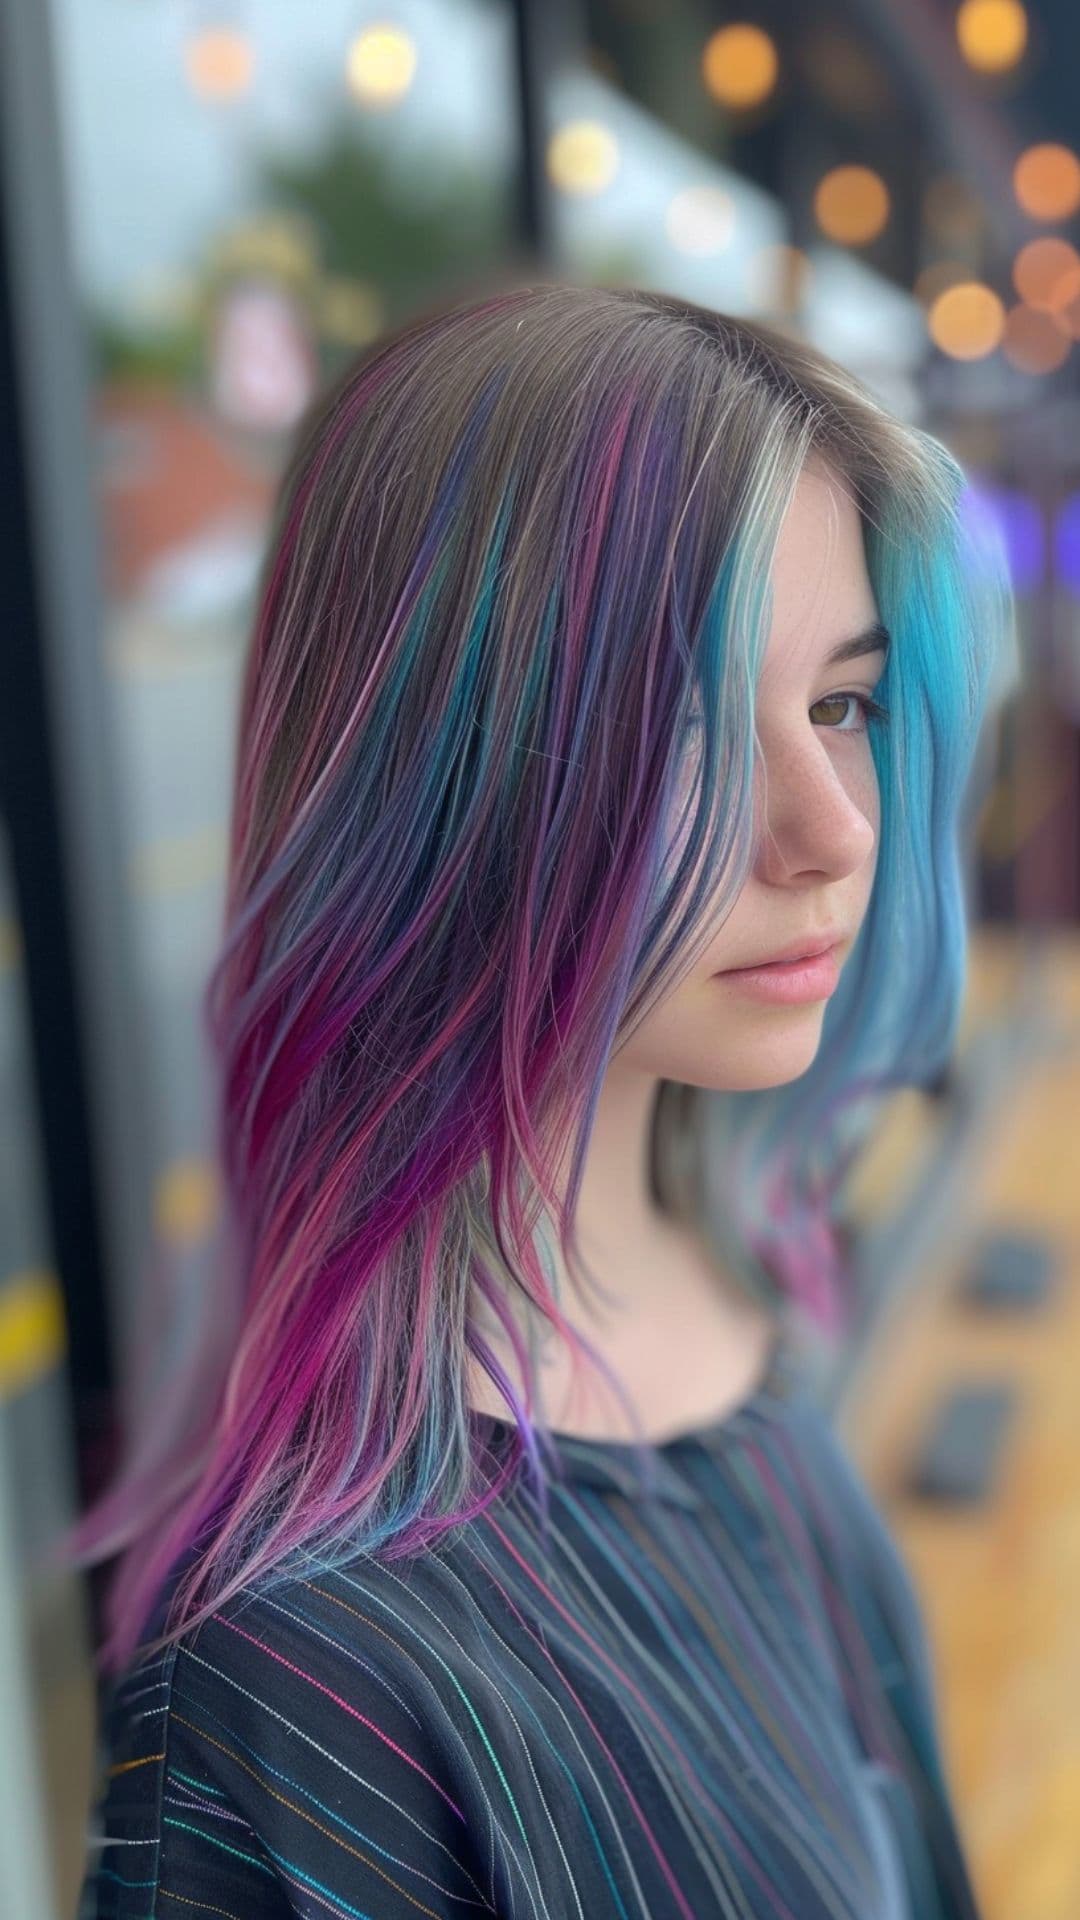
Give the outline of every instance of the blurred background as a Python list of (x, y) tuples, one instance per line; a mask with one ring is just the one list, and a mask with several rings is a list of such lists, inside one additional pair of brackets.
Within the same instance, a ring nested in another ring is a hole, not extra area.
[(821, 1393), (900, 1541), (926, 1610), (959, 1819), (987, 1920), (1076, 1920), (1080, 1901), (1080, 837), (1080, 19), (1075, 0), (749, 0), (318, 0), (0, 0), (0, 567), (6, 611), (0, 750), (0, 1910), (22, 1920), (70, 1920), (83, 1870), (96, 1700), (89, 1654), (100, 1583), (43, 1572), (43, 1547), (108, 1474), (126, 1417), (156, 1383), (132, 1377), (134, 1304), (156, 1262), (168, 1277), (169, 1341), (182, 1342), (217, 1210), (209, 1078), (197, 1007), (221, 916), (236, 691), (273, 490), (302, 409), (347, 359), (420, 306), (529, 274), (650, 285), (784, 327), (844, 361), (895, 411), (945, 440), (969, 471), (968, 509), (1004, 536), (1019, 614), (1016, 652), (1003, 662), (971, 799), (969, 873), (973, 952), (963, 1031), (947, 1074), (891, 1103), (846, 1196), (859, 1316), (843, 1353), (809, 1353)]

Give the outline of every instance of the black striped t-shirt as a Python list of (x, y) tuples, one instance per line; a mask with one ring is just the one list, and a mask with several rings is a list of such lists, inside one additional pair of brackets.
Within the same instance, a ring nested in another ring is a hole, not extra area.
[[(927, 1639), (912, 1585), (892, 1538), (829, 1422), (780, 1349), (766, 1383), (736, 1413), (659, 1446), (655, 1490), (642, 1489), (631, 1444), (560, 1435), (547, 1536), (526, 1480), (425, 1552), (394, 1564), (359, 1556), (344, 1569), (236, 1598), (161, 1654), (114, 1681), (105, 1705), (80, 1920), (423, 1920), (423, 1916), (554, 1920), (976, 1920), (976, 1906), (942, 1768)], [(485, 1420), (496, 1448), (511, 1429)]]

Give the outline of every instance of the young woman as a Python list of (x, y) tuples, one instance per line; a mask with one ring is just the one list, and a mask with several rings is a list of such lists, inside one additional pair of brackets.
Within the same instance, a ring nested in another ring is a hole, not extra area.
[(224, 941), (207, 998), (221, 1072), (222, 1274), (184, 1390), (79, 1536), (83, 1564), (119, 1553), (99, 1666), (109, 1683), (82, 1920), (176, 1915), (619, 1920), (970, 1920), (977, 1910), (942, 1768), (924, 1621), (896, 1547), (794, 1361), (793, 1316), (845, 1325), (838, 1184), (884, 1095), (938, 1073), (956, 1034), (966, 963), (959, 816), (1010, 603), (1001, 559), (971, 541), (960, 467), (935, 439), (892, 418), (845, 370), (784, 334), (652, 291), (532, 283), (424, 315), (363, 356), (303, 428), (283, 482), (243, 687)]

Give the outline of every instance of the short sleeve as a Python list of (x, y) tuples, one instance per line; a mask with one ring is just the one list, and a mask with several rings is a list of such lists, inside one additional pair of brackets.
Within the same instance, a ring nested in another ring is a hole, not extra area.
[(440, 1916), (489, 1905), (490, 1868), (480, 1868), (471, 1841), (469, 1755), (451, 1715), (442, 1710), (424, 1670), (409, 1659), (407, 1636), (392, 1629), (361, 1583), (330, 1594), (315, 1583), (289, 1581), (272, 1596), (242, 1594), (116, 1686), (102, 1716), (100, 1776), (90, 1830), (87, 1870), (77, 1920), (177, 1920), (204, 1913), (218, 1920), (281, 1920), (290, 1915), (357, 1912), (374, 1920), (415, 1920), (418, 1913)]

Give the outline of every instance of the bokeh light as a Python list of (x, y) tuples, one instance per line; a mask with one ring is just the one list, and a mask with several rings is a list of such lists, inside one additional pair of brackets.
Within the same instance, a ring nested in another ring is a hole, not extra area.
[(887, 224), (890, 207), (889, 193), (879, 175), (864, 165), (848, 165), (834, 168), (821, 179), (814, 194), (814, 215), (823, 234), (837, 243), (849, 245), (864, 245), (876, 238)]
[(220, 1204), (220, 1180), (213, 1164), (203, 1160), (178, 1160), (164, 1170), (156, 1184), (154, 1194), (154, 1215), (156, 1230), (169, 1244), (177, 1247), (197, 1245), (209, 1232), (217, 1216)]
[(617, 174), (619, 161), (618, 144), (611, 130), (597, 120), (579, 119), (565, 123), (552, 134), (547, 150), (547, 170), (552, 183), (565, 193), (584, 196), (601, 192)]
[(186, 42), (184, 50), (185, 69), (194, 92), (207, 99), (229, 100), (244, 94), (250, 87), (254, 71), (254, 49), (246, 35), (231, 28), (219, 27), (200, 31)]
[(417, 50), (412, 37), (398, 26), (387, 24), (371, 25), (356, 34), (348, 49), (346, 57), (346, 77), (349, 90), (356, 99), (377, 110), (395, 106), (411, 87), (417, 63)]
[(1017, 292), (1030, 306), (1051, 312), (1073, 300), (1080, 291), (1080, 256), (1069, 241), (1053, 236), (1045, 236), (1033, 240), (1020, 249), (1013, 264), (1013, 281)]
[(775, 88), (779, 69), (779, 61), (774, 43), (766, 32), (752, 23), (742, 22), (724, 26), (711, 35), (702, 53), (702, 73), (707, 90), (717, 102), (728, 108), (743, 109), (757, 106), (766, 100)]
[(1017, 158), (1013, 175), (1014, 189), (1019, 206), (1032, 218), (1049, 222), (1067, 220), (1080, 208), (1080, 161), (1072, 150), (1058, 143), (1044, 142), (1029, 147)]
[(1043, 581), (1046, 562), (1046, 529), (1037, 503), (1028, 494), (980, 477), (967, 479), (960, 495), (960, 513), (974, 568), (994, 577), (1004, 562), (1014, 590), (1019, 594), (1031, 593)]
[(1061, 366), (1071, 350), (1071, 341), (1052, 316), (1020, 301), (1008, 310), (1001, 345), (1003, 357), (1019, 371), (1034, 374), (1048, 374)]
[(969, 65), (982, 72), (993, 73), (1008, 71), (1018, 64), (1026, 48), (1028, 37), (1028, 23), (1025, 8), (1016, 0), (964, 0), (956, 15), (955, 30), (960, 52)]
[(685, 254), (706, 257), (722, 251), (729, 243), (735, 224), (735, 208), (730, 194), (723, 188), (707, 183), (684, 188), (674, 195), (668, 205), (665, 217), (665, 229), (672, 245)]
[(998, 295), (981, 281), (967, 280), (947, 288), (933, 301), (927, 317), (928, 330), (934, 342), (943, 353), (954, 359), (973, 360), (987, 356), (999, 345), (1004, 329), (1004, 306)]
[(1072, 595), (1080, 598), (1080, 492), (1072, 492), (1060, 505), (1054, 522), (1054, 562), (1056, 575)]

